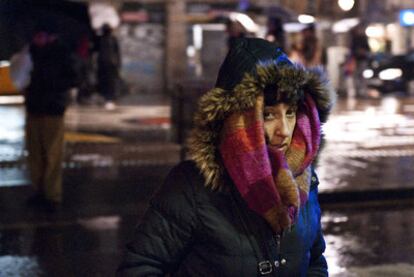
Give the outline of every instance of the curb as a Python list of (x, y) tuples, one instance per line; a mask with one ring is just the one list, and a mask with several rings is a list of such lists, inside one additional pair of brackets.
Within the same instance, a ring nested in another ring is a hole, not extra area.
[(414, 199), (414, 188), (395, 188), (391, 189), (380, 189), (376, 190), (354, 191), (332, 192), (319, 193), (318, 196), (320, 204), (329, 204), (350, 203), (354, 203), (372, 201), (387, 201), (409, 199)]

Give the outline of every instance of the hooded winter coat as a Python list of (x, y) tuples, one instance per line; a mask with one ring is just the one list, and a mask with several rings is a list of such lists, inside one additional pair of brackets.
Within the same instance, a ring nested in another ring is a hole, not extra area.
[(266, 220), (250, 209), (226, 172), (218, 151), (218, 147), (223, 120), (232, 113), (252, 107), (256, 98), (263, 94), (262, 84), (266, 79), (279, 78), (286, 79), (284, 90), (296, 91), (302, 88), (311, 95), (317, 106), (321, 122), (325, 122), (335, 97), (319, 70), (308, 70), (291, 64), (284, 55), (272, 44), (259, 39), (240, 39), (230, 51), (221, 67), (215, 88), (207, 93), (200, 101), (199, 110), (195, 117), (195, 126), (189, 141), (190, 154), (193, 160), (183, 162), (171, 170), (165, 182), (151, 200), (150, 205), (136, 231), (132, 242), (128, 244), (125, 257), (118, 270), (119, 276), (290, 276), (328, 276), (326, 260), (323, 255), (325, 248), (320, 222), (321, 213), (317, 198), (318, 179), (312, 168), (310, 189), (307, 202), (300, 210), (294, 225), (280, 233), (275, 233)]

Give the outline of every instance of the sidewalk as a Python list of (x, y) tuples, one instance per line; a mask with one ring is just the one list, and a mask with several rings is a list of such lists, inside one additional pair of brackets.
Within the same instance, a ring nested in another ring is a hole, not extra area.
[[(380, 100), (339, 101), (328, 123), (323, 126), (326, 141), (318, 161), (317, 171), (320, 181), (320, 199), (322, 203), (353, 201), (378, 200), (413, 197), (414, 193), (414, 155), (414, 99), (403, 99), (385, 98)], [(142, 165), (161, 164), (173, 165), (179, 161), (180, 146), (172, 141), (170, 116), (171, 112), (169, 97), (145, 95), (121, 99), (120, 104), (115, 111), (109, 111), (97, 106), (70, 106), (66, 116), (66, 147), (64, 165), (65, 169), (104, 167), (138, 167)], [(12, 180), (17, 171), (25, 172), (23, 144), (23, 135), (24, 113), (22, 107), (0, 107), (0, 114), (13, 113), (15, 126), (5, 126), (13, 131), (5, 132), (0, 139), (3, 143), (0, 147), (0, 186), (17, 184), (19, 180)], [(19, 182), (23, 184), (22, 177), (22, 173)]]

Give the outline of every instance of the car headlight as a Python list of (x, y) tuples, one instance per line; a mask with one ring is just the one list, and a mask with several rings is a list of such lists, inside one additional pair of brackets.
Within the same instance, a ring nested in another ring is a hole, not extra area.
[(0, 60), (0, 67), (9, 67), (10, 66), (10, 62), (5, 60)]
[(402, 76), (402, 70), (398, 68), (390, 68), (383, 70), (379, 72), (379, 78), (382, 80), (393, 80), (398, 78)]
[(364, 70), (362, 74), (365, 79), (369, 79), (373, 77), (374, 73), (372, 69), (368, 69)]

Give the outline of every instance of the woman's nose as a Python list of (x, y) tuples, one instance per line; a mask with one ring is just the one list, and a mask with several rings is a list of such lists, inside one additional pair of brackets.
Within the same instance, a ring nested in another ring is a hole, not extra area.
[(285, 118), (279, 119), (275, 127), (275, 135), (285, 138), (286, 137), (289, 135), (289, 131), (287, 121)]
[(274, 123), (272, 130), (268, 130), (270, 131), (269, 135), (270, 141), (271, 144), (276, 145), (277, 145), (283, 142), (288, 136), (288, 131), (287, 124), (282, 122), (278, 120), (277, 119)]

